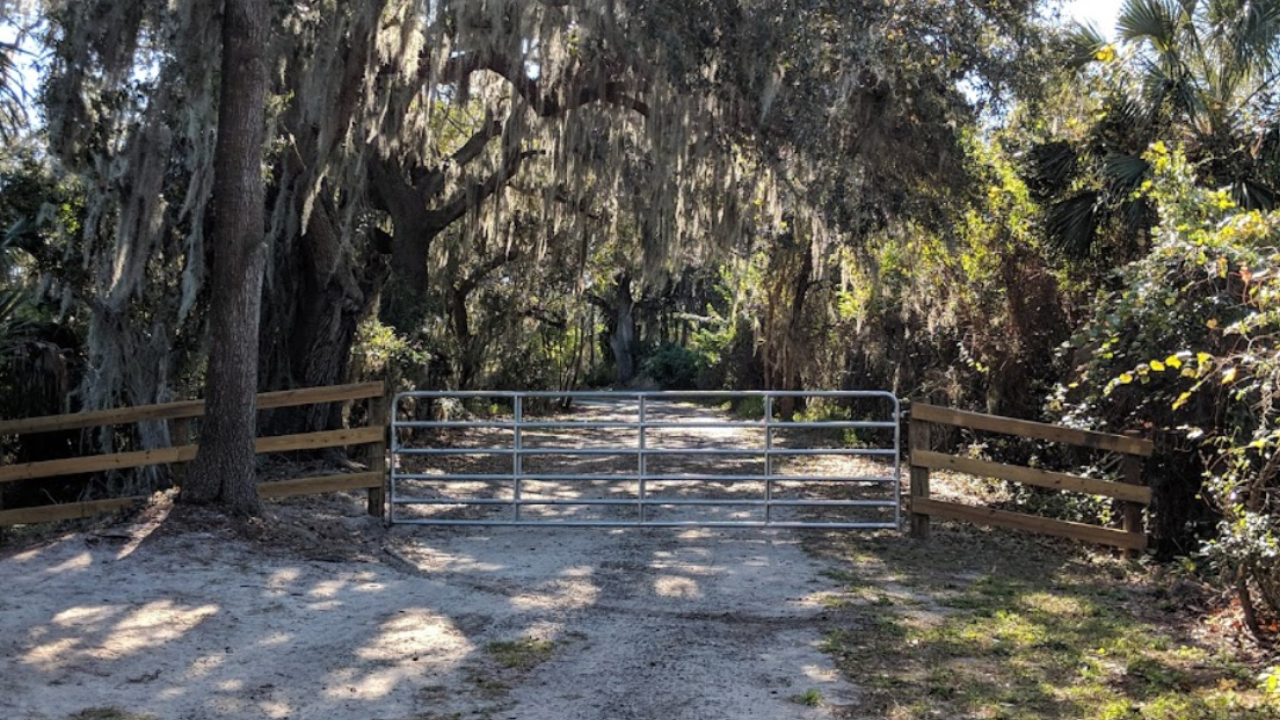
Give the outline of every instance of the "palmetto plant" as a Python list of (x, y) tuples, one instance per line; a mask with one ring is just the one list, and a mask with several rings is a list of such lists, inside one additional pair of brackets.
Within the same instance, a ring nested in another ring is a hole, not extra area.
[(19, 272), (14, 252), (18, 241), (25, 228), (25, 224), (19, 223), (8, 229), (0, 240), (0, 359), (10, 356), (15, 350), (30, 334), (31, 322), (22, 314), (30, 300), (30, 291)]
[(1148, 203), (1136, 194), (1151, 172), (1142, 155), (1156, 140), (1183, 146), (1197, 169), (1198, 182), (1210, 187), (1228, 189), (1234, 202), (1247, 209), (1271, 209), (1280, 201), (1280, 118), (1276, 85), (1280, 68), (1280, 0), (1127, 0), (1118, 19), (1119, 52), (1091, 28), (1078, 28), (1072, 37), (1077, 65), (1101, 70), (1110, 93), (1082, 140), (1055, 140), (1038, 145), (1029, 155), (1027, 178), (1046, 206), (1045, 226), (1051, 242), (1074, 257), (1102, 252), (1123, 258), (1140, 248), (1146, 231), (1156, 220)]

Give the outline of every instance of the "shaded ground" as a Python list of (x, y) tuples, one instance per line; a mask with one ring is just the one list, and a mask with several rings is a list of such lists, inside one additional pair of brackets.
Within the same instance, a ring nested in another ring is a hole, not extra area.
[[(360, 514), (360, 502), (353, 498), (303, 507), (275, 505), (282, 517), (261, 545), (185, 517), (183, 532), (156, 531), (152, 524), (68, 536), (0, 558), (0, 717), (65, 719), (86, 709), (108, 707), (169, 720), (240, 718), (379, 718), (390, 720), (453, 718), (820, 718), (857, 699), (856, 689), (839, 678), (829, 657), (820, 652), (823, 592), (837, 587), (800, 548), (797, 537), (777, 531), (701, 532), (630, 530), (384, 531)], [(332, 545), (353, 533), (364, 540), (338, 562)], [(810, 708), (796, 700), (813, 689), (827, 704)]]

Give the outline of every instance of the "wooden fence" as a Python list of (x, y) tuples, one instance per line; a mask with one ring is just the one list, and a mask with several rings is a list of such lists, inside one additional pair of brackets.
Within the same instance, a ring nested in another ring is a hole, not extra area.
[[(1152, 455), (1154, 445), (1148, 440), (939, 407), (913, 402), (910, 408), (909, 442), (911, 535), (918, 538), (928, 538), (932, 516), (1051, 535), (1118, 547), (1135, 552), (1146, 548), (1147, 540), (1142, 521), (1143, 509), (1151, 503), (1151, 490), (1141, 484), (1143, 458)], [(930, 497), (930, 470), (948, 470), (984, 477), (993, 477), (1034, 486), (1115, 498), (1123, 503), (1123, 530), (936, 500)], [(1121, 483), (932, 452), (929, 441), (930, 423), (1057, 442), (1122, 454)]]
[[(385, 501), (387, 403), (383, 383), (375, 382), (262, 393), (256, 397), (259, 410), (368, 399), (370, 403), (367, 427), (257, 438), (254, 447), (259, 454), (349, 446), (367, 446), (369, 471), (365, 472), (293, 479), (258, 484), (261, 497), (274, 498), (345, 490), (368, 489), (368, 514), (382, 517)], [(204, 401), (196, 400), (14, 420), (0, 421), (0, 435), (20, 435), (121, 425), (147, 421), (168, 421), (172, 447), (0, 466), (0, 483), (168, 464), (175, 466), (175, 477), (182, 478), (184, 464), (194, 460), (199, 446), (191, 443), (191, 421), (204, 415)], [(145, 500), (145, 495), (4, 510), (0, 510), (0, 526), (81, 518), (122, 509)]]

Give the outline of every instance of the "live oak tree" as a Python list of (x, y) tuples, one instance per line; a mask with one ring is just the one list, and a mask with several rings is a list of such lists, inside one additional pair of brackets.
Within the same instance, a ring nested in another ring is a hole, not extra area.
[(180, 496), (185, 503), (217, 503), (236, 514), (255, 515), (260, 510), (255, 480), (255, 452), (258, 334), (265, 258), (264, 235), (264, 184), (261, 170), (264, 140), (270, 42), (268, 0), (226, 0), (223, 11), (221, 76), (212, 190), (213, 230), (212, 262), (209, 274), (209, 357), (205, 388), (205, 412), (197, 458)]
[[(245, 80), (217, 70), (219, 27), (241, 6), (195, 2), (99, 0), (51, 5), (52, 69), (43, 95), (54, 155), (81, 178), (90, 195), (88, 215), (75, 247), (87, 277), (70, 299), (90, 307), (85, 407), (163, 401), (203, 372), (216, 381), (220, 351), (256, 366), (259, 389), (343, 381), (357, 325), (374, 310), (389, 283), (410, 300), (425, 296), (435, 274), (455, 290), (454, 325), (461, 338), (471, 334), (463, 317), (472, 273), (513, 256), (531, 264), (568, 248), (615, 240), (613, 228), (627, 227), (628, 270), (644, 276), (671, 270), (686, 248), (720, 249), (787, 236), (814, 249), (814, 269), (825, 248), (860, 237), (889, 216), (942, 212), (931, 188), (964, 185), (957, 128), (973, 121), (972, 98), (1008, 79), (1028, 30), (1029, 3), (816, 1), (532, 0), (267, 3), (274, 33), (253, 36), (266, 73), (265, 219), (223, 213), (222, 202), (249, 203), (248, 182), (224, 198), (218, 171), (229, 88)], [(266, 227), (258, 357), (222, 345), (250, 330), (256, 265), (250, 227)], [(486, 259), (455, 278), (439, 240), (460, 237)], [(269, 420), (286, 431), (333, 425), (335, 411), (323, 409)], [(240, 448), (246, 438), (244, 388), (253, 384), (253, 369), (240, 368), (232, 404)], [(159, 424), (141, 429), (144, 448), (169, 442)], [(206, 441), (218, 433), (220, 408), (205, 421)], [(794, 263), (795, 283), (808, 283), (802, 263)], [(228, 220), (246, 229), (227, 241)], [(792, 293), (794, 313), (803, 311), (802, 294)], [(221, 481), (250, 484), (244, 472)]]

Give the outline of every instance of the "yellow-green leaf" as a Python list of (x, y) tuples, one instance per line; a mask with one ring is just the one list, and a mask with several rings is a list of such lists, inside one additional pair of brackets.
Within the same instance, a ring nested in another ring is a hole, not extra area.
[(1177, 369), (1181, 367), (1182, 363), (1181, 359), (1174, 355), (1170, 355), (1164, 362), (1164, 364), (1171, 368)]
[(1150, 369), (1153, 371), (1160, 372), (1166, 370), (1166, 364), (1158, 360), (1152, 360), (1150, 363)]
[(1131, 383), (1134, 379), (1133, 373), (1126, 372), (1121, 374), (1118, 379), (1121, 384), (1127, 384)]
[(1205, 324), (1207, 328), (1212, 329), (1216, 329), (1219, 323), (1217, 319), (1213, 318), (1208, 320)]
[(1177, 410), (1189, 400), (1191, 396), (1191, 392), (1183, 392), (1172, 405), (1172, 409)]
[(1231, 367), (1224, 371), (1222, 378), (1222, 384), (1229, 384), (1235, 380), (1237, 372), (1237, 367)]
[(1204, 365), (1208, 363), (1212, 360), (1212, 356), (1207, 353), (1201, 352), (1196, 354), (1197, 360), (1200, 365)]

